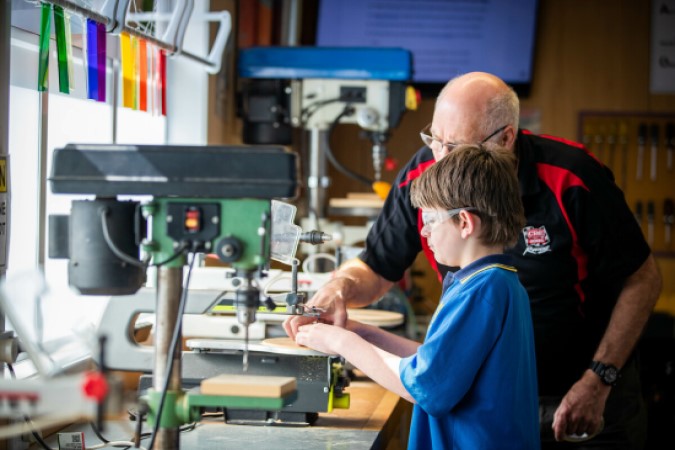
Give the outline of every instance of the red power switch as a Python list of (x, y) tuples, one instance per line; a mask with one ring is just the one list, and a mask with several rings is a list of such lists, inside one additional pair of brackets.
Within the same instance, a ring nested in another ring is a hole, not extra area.
[(108, 392), (108, 384), (104, 375), (99, 372), (90, 372), (85, 375), (82, 386), (82, 390), (85, 397), (92, 398), (100, 403), (104, 400)]
[(200, 231), (202, 227), (202, 221), (201, 212), (200, 208), (196, 207), (189, 207), (185, 213), (185, 219), (184, 223), (185, 229), (188, 233), (196, 233)]

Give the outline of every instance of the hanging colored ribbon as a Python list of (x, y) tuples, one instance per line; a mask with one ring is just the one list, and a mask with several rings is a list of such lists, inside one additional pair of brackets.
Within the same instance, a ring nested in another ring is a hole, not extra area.
[(120, 49), (121, 55), (122, 75), (123, 107), (130, 108), (134, 108), (133, 89), (133, 56), (131, 44), (131, 39), (129, 35), (125, 33), (120, 33)]
[(86, 48), (87, 74), (87, 96), (89, 99), (98, 100), (99, 98), (98, 85), (98, 51), (97, 22), (91, 19), (86, 19)]
[(82, 67), (84, 78), (84, 90), (88, 98), (92, 98), (89, 95), (89, 69), (88, 46), (88, 39), (87, 18), (80, 16), (80, 25), (82, 29), (81, 36), (81, 41)]
[(51, 4), (42, 3), (39, 45), (39, 54), (38, 77), (38, 83), (37, 90), (43, 92), (48, 90), (49, 81), (48, 78), (49, 52), (50, 42), (51, 16)]
[(139, 109), (143, 111), (148, 111), (147, 100), (147, 77), (148, 73), (147, 58), (148, 58), (147, 51), (147, 44), (145, 40), (140, 39), (138, 40), (139, 50), (139, 63), (138, 67), (139, 73)]
[(97, 68), (98, 80), (97, 84), (98, 92), (98, 99), (101, 103), (106, 101), (106, 77), (107, 63), (106, 59), (107, 51), (106, 31), (104, 23), (97, 23), (97, 30), (96, 34), (97, 36), (96, 43), (97, 55)]
[(156, 75), (156, 49), (152, 44), (148, 43), (148, 49), (147, 49), (149, 58), (148, 77), (148, 104), (149, 111), (152, 115), (156, 115), (156, 81), (155, 83)]
[(66, 94), (70, 93), (69, 72), (68, 65), (69, 65), (67, 45), (66, 32), (65, 16), (63, 8), (57, 5), (54, 5), (54, 20), (56, 37), (59, 80), (59, 91)]
[(73, 59), (72, 42), (72, 38), (71, 15), (66, 11), (64, 15), (65, 21), (65, 31), (66, 49), (68, 65), (68, 76), (69, 84), (71, 91), (75, 89), (74, 78), (74, 66)]
[(166, 117), (167, 114), (166, 91), (166, 53), (162, 50), (160, 50), (159, 55), (159, 82), (161, 105), (161, 114)]
[(131, 35), (131, 45), (132, 57), (131, 62), (132, 66), (131, 70), (132, 80), (133, 109), (138, 111), (139, 107), (138, 82), (139, 78), (138, 70), (139, 50), (139, 44), (138, 46), (139, 39), (135, 36)]

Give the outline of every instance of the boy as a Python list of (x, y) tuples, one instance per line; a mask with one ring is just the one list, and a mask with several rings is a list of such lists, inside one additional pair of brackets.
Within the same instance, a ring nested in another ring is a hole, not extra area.
[(371, 326), (348, 320), (346, 329), (319, 323), (300, 327), (295, 342), (324, 352), (339, 354), (379, 384), (415, 404), (408, 448), (430, 449), (447, 448), (496, 448), (539, 449), (537, 384), (532, 325), (527, 294), (503, 251), (505, 247), (514, 244), (525, 221), (513, 153), (501, 149), (487, 149), (480, 145), (460, 145), (412, 182), (411, 203), (421, 209), (422, 233), (440, 263), (461, 268), (445, 277), (441, 300), (428, 329), (425, 343), (420, 344)]

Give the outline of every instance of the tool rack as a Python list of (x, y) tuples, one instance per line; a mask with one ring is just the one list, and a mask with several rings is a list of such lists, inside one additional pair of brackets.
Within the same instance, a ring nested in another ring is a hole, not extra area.
[(612, 170), (617, 184), (621, 188), (643, 231), (644, 235), (657, 258), (675, 259), (675, 165), (675, 113), (638, 113), (600, 112), (588, 111), (579, 114), (578, 139), (604, 164)]

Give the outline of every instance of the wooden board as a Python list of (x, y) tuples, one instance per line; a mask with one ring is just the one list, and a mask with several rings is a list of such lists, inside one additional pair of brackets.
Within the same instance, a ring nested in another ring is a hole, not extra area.
[(398, 312), (382, 310), (354, 308), (356, 309), (348, 309), (348, 315), (350, 319), (363, 323), (379, 327), (394, 327), (404, 323), (404, 315)]
[(360, 207), (377, 208), (381, 208), (384, 202), (382, 199), (376, 198), (332, 198), (329, 200), (329, 204), (331, 207), (350, 208)]
[(383, 201), (377, 194), (370, 192), (351, 192), (346, 194), (346, 197), (350, 199), (362, 199), (375, 200), (380, 202), (384, 202)]
[(272, 347), (278, 347), (291, 350), (307, 350), (307, 347), (297, 344), (294, 340), (289, 337), (279, 337), (275, 338), (271, 338), (263, 340), (261, 344)]
[(296, 389), (296, 379), (292, 377), (262, 376), (223, 374), (210, 378), (206, 379), (201, 382), (201, 393), (209, 395), (279, 398), (291, 392)]

